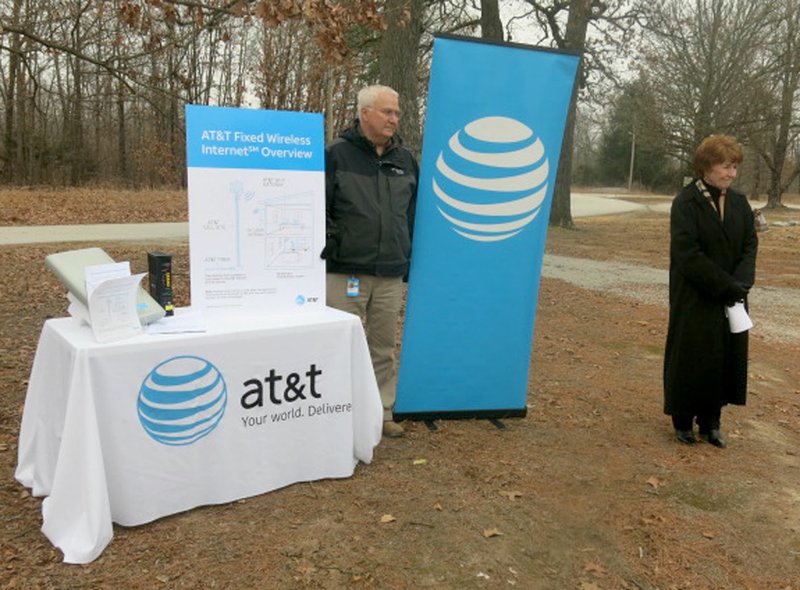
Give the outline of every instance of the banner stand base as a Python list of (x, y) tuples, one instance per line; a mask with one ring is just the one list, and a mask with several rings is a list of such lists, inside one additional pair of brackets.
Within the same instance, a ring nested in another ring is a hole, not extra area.
[(501, 430), (505, 430), (507, 429), (506, 425), (499, 419), (497, 418), (493, 418), (489, 420), (497, 429)]
[(527, 414), (527, 408), (520, 408), (516, 409), (490, 410), (438, 411), (440, 412), (409, 412), (393, 413), (393, 421), (400, 422), (405, 420), (414, 421), (423, 421), (427, 423), (437, 420), (487, 419), (492, 421), (507, 418), (524, 418)]

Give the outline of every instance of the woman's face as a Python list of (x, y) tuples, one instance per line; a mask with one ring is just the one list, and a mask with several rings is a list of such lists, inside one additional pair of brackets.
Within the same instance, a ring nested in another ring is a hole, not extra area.
[(737, 175), (738, 168), (738, 164), (731, 162), (724, 162), (726, 163), (717, 164), (710, 168), (705, 174), (703, 180), (716, 187), (723, 190), (729, 188)]

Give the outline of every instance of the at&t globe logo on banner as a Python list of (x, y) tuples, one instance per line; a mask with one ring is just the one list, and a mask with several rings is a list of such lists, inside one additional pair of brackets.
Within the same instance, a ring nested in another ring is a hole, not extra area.
[(432, 182), (434, 192), (441, 202), (437, 208), (457, 233), (471, 240), (488, 242), (504, 240), (517, 234), (536, 217), (547, 194), (549, 167), (543, 143), (527, 125), (515, 119), (498, 116), (489, 116), (474, 120), (455, 133), (438, 156)]
[(140, 388), (137, 404), (138, 415), (141, 425), (150, 437), (162, 444), (177, 446), (192, 444), (210, 433), (219, 423), (224, 413), (227, 401), (227, 388), (223, 376), (215, 366), (205, 359), (194, 356), (177, 356), (157, 365), (144, 380)]

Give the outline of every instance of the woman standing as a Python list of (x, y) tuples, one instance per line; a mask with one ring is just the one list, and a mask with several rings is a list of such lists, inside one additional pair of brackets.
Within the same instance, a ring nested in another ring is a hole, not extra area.
[(696, 443), (692, 422), (696, 419), (700, 436), (717, 447), (725, 447), (726, 443), (720, 432), (721, 408), (728, 403), (742, 405), (746, 404), (748, 349), (748, 332), (730, 333), (725, 307), (741, 301), (747, 305), (747, 292), (754, 283), (757, 241), (752, 210), (745, 196), (730, 188), (743, 157), (740, 145), (730, 136), (712, 135), (701, 142), (695, 154), (694, 167), (696, 178), (675, 197), (671, 207), (670, 240), (669, 322), (664, 365), (664, 412), (671, 416), (678, 441), (687, 444)]

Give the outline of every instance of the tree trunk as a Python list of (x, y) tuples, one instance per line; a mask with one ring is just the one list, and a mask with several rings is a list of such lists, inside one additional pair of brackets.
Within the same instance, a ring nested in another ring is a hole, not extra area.
[[(559, 167), (557, 175), (549, 224), (564, 227), (573, 227), (573, 222), (571, 214), (571, 201), (572, 157), (577, 99), (577, 92), (575, 92), (570, 103), (563, 144), (559, 160)], [(592, 0), (571, 0), (565, 36), (565, 49), (583, 52), (585, 45), (586, 35), (591, 12)], [(578, 72), (579, 80), (582, 80), (582, 73)]]
[(504, 39), (502, 23), (500, 17), (498, 4), (498, 0), (481, 0), (481, 28), (482, 38), (488, 40), (502, 42)]
[[(64, 142), (67, 147), (68, 175), (70, 186), (80, 186), (87, 176), (87, 165), (86, 148), (84, 134), (84, 82), (83, 75), (84, 65), (83, 61), (75, 56), (69, 56), (67, 60), (71, 71), (73, 84), (67, 121), (64, 127), (66, 136)], [(84, 50), (84, 42), (82, 22), (82, 12), (76, 15), (71, 34), (72, 45), (80, 55)]]
[(424, 0), (387, 0), (385, 7), (385, 17), (388, 27), (382, 36), (379, 57), (379, 65), (380, 83), (393, 87), (400, 95), (399, 102), (403, 115), (400, 122), (399, 132), (407, 148), (418, 157), (421, 150), (421, 127), (419, 111), (419, 86), (417, 60), (420, 41), (423, 30), (422, 24), (424, 7)]
[(782, 184), (783, 164), (786, 160), (786, 156), (788, 147), (788, 128), (791, 123), (791, 107), (787, 113), (782, 110), (778, 132), (778, 136), (775, 141), (771, 156), (771, 160), (769, 185), (766, 208), (777, 208), (782, 206), (782, 195), (783, 189)]
[(569, 228), (574, 226), (571, 214), (571, 190), (573, 143), (575, 124), (575, 117), (577, 101), (577, 92), (574, 92), (571, 100), (566, 123), (563, 143), (559, 159), (558, 169), (549, 221), (551, 225)]
[(780, 107), (778, 115), (776, 135), (771, 155), (770, 172), (770, 180), (766, 208), (773, 208), (782, 207), (782, 195), (797, 173), (797, 162), (794, 163), (795, 173), (783, 184), (783, 174), (789, 148), (789, 133), (793, 125), (794, 105), (800, 83), (800, 57), (798, 53), (800, 46), (800, 8), (795, 4), (786, 2), (786, 11), (783, 17), (785, 25), (782, 53), (779, 64), (780, 80)]
[[(16, 136), (18, 128), (15, 109), (18, 89), (18, 75), (21, 79), (23, 71), (20, 67), (21, 39), (19, 34), (13, 33), (11, 38), (8, 62), (8, 81), (7, 98), (5, 108), (5, 125), (3, 141), (3, 156), (4, 160), (3, 179), (7, 182), (14, 182), (17, 166), (19, 145)], [(15, 25), (19, 25), (22, 0), (14, 0), (12, 21)]]

